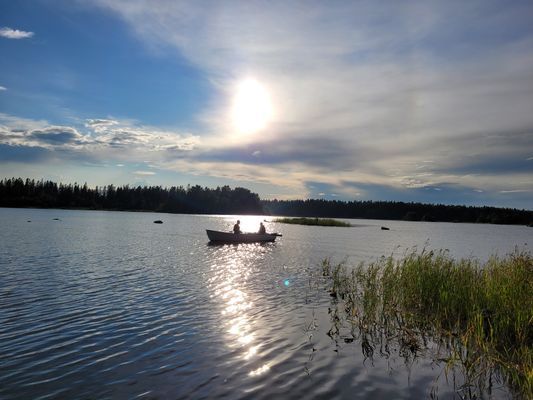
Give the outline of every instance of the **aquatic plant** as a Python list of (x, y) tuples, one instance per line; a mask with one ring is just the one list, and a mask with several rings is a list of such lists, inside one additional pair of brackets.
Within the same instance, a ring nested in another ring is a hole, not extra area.
[(351, 224), (333, 219), (327, 218), (312, 218), (300, 217), (298, 218), (279, 218), (274, 220), (273, 222), (303, 225), (322, 226), (347, 227), (351, 227)]
[(468, 397), (484, 396), (485, 391), (490, 390), (493, 377), (505, 381), (518, 396), (533, 398), (533, 260), (531, 253), (517, 251), (502, 258), (493, 256), (483, 265), (474, 259), (453, 260), (446, 251), (425, 251), (419, 252), (414, 251), (401, 258), (383, 257), (375, 262), (351, 267), (344, 263), (333, 265), (326, 259), (322, 264), (322, 275), (326, 277), (334, 308), (330, 310), (332, 326), (328, 334), (338, 340), (343, 325), (350, 329), (350, 335), (345, 335), (344, 342), (360, 339), (364, 356), (371, 358), (375, 348), (386, 354), (391, 346), (397, 346), (404, 357), (416, 357), (418, 353), (431, 353), (436, 362), (445, 363), (445, 371), (459, 368), (466, 382), (460, 389), (466, 391)]

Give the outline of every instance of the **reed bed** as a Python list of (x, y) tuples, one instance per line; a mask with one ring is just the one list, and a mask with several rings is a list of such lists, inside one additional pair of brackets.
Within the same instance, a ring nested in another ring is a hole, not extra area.
[(350, 327), (351, 336), (343, 338), (347, 342), (360, 338), (363, 352), (370, 358), (378, 345), (381, 352), (392, 343), (400, 348), (400, 353), (413, 356), (428, 349), (428, 342), (433, 344), (435, 360), (446, 363), (446, 370), (459, 367), (462, 371), (468, 391), (481, 398), (495, 376), (504, 381), (518, 397), (533, 398), (533, 259), (531, 253), (517, 251), (504, 257), (491, 257), (483, 266), (475, 259), (453, 260), (446, 251), (425, 251), (419, 252), (413, 251), (402, 258), (384, 257), (371, 264), (349, 267), (342, 263), (333, 266), (329, 260), (324, 260), (322, 267), (335, 307), (331, 312), (332, 322), (330, 336), (339, 338), (342, 325)]
[(297, 218), (279, 218), (274, 220), (274, 222), (290, 224), (306, 225), (319, 226), (347, 227), (351, 227), (352, 225), (348, 223), (333, 219), (327, 218), (314, 218), (301, 217)]

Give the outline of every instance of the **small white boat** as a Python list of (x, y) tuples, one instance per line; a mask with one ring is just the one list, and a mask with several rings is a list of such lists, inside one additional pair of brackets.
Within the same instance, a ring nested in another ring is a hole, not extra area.
[(277, 236), (283, 236), (278, 233), (267, 233), (263, 234), (257, 233), (244, 233), (236, 234), (232, 232), (226, 232), (210, 230), (206, 230), (208, 238), (212, 242), (235, 243), (242, 243), (265, 242), (274, 242)]

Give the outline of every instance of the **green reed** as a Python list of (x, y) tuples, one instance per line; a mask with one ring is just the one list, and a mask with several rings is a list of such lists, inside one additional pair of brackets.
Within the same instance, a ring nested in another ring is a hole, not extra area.
[(302, 217), (298, 218), (279, 218), (274, 220), (274, 222), (290, 224), (306, 225), (321, 226), (346, 227), (351, 227), (351, 224), (340, 221), (334, 219), (324, 218), (313, 218)]
[[(375, 346), (379, 346), (381, 351), (393, 342), (400, 347), (400, 353), (417, 355), (430, 340), (438, 345), (436, 358), (450, 367), (462, 368), (467, 383), (479, 386), (496, 375), (505, 379), (513, 390), (526, 397), (533, 396), (533, 258), (531, 253), (517, 251), (504, 257), (492, 257), (483, 266), (475, 259), (453, 260), (446, 251), (425, 251), (419, 252), (414, 251), (399, 259), (384, 257), (371, 264), (349, 267), (344, 264), (333, 265), (326, 259), (322, 265), (322, 272), (330, 283), (329, 289), (336, 305), (332, 322), (336, 325), (345, 323), (351, 327), (352, 338), (360, 338), (363, 351), (371, 355)], [(340, 329), (337, 325), (331, 332), (338, 335)]]

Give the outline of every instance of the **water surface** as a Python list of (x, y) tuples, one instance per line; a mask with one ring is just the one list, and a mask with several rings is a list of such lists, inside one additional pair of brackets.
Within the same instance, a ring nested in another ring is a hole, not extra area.
[[(533, 241), (532, 227), (390, 221), (351, 220), (355, 228), (314, 227), (266, 223), (267, 230), (284, 234), (274, 244), (208, 245), (205, 229), (229, 230), (238, 217), (244, 231), (255, 230), (265, 217), (202, 216), (120, 212), (14, 209), (0, 209), (0, 398), (227, 398), (231, 399), (304, 398), (424, 398), (438, 387), (438, 395), (446, 399), (457, 395), (451, 378), (446, 381), (442, 367), (422, 358), (407, 365), (400, 357), (365, 361), (358, 343), (334, 343), (328, 335), (330, 297), (308, 278), (324, 258), (355, 263), (394, 253), (400, 255), (411, 247), (447, 248), (454, 257), (472, 256), (485, 260), (492, 254), (505, 255), (517, 246), (528, 251)], [(496, 383), (492, 398), (506, 398), (510, 394)], [(164, 224), (152, 223), (160, 218)], [(389, 231), (379, 229), (385, 224)]]

